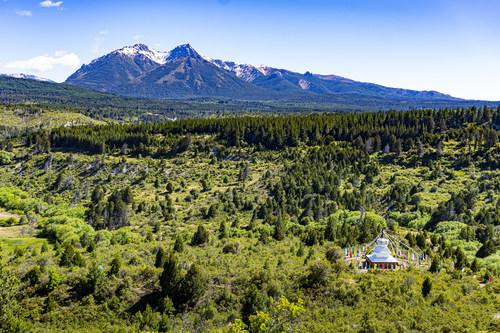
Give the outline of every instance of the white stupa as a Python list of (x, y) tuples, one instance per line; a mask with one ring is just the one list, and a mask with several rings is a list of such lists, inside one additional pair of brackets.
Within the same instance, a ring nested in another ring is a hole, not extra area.
[(368, 267), (389, 268), (395, 268), (398, 264), (397, 259), (393, 257), (389, 248), (388, 249), (389, 240), (384, 238), (377, 239), (377, 244), (374, 249), (372, 254), (366, 256), (367, 260)]

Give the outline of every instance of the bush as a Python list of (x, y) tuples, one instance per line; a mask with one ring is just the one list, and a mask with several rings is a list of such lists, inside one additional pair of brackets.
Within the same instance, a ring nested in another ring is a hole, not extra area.
[(10, 152), (2, 151), (0, 151), (0, 165), (6, 165), (11, 164), (14, 157), (14, 154)]
[(496, 252), (496, 248), (494, 243), (490, 240), (487, 240), (476, 253), (476, 257), (481, 258), (485, 258), (492, 254), (493, 254)]
[(313, 288), (320, 287), (326, 285), (328, 278), (328, 272), (326, 267), (322, 264), (315, 264), (310, 266), (306, 275), (303, 282), (303, 286), (307, 288)]
[(50, 270), (49, 273), (48, 280), (44, 287), (44, 288), (46, 292), (50, 292), (54, 290), (61, 283), (62, 279), (62, 278), (58, 273), (53, 270)]
[(230, 253), (233, 254), (239, 254), (240, 252), (240, 244), (238, 243), (228, 243), (223, 247), (222, 252), (226, 254)]
[(69, 244), (65, 246), (61, 256), (60, 263), (61, 266), (65, 266), (69, 267), (76, 266), (82, 267), (85, 263), (83, 258), (81, 254), (77, 251), (74, 248), (71, 244)]
[(29, 198), (29, 194), (25, 192), (16, 188), (0, 188), (0, 206), (10, 211), (16, 211), (29, 212), (31, 211), (39, 213), (43, 210), (45, 205), (41, 200)]
[(118, 256), (117, 256), (111, 261), (110, 265), (110, 269), (108, 273), (111, 276), (118, 276), (119, 273), (121, 269), (122, 263), (121, 258)]
[(327, 260), (332, 263), (336, 263), (337, 261), (342, 259), (344, 258), (344, 254), (341, 248), (337, 246), (336, 246), (327, 250), (325, 255)]
[(182, 238), (178, 235), (179, 236), (176, 236), (175, 242), (173, 248), (174, 251), (178, 253), (179, 253), (183, 252), (184, 248), (184, 243)]
[(41, 279), (42, 274), (41, 270), (39, 266), (35, 266), (25, 274), (24, 279), (26, 282), (27, 280), (30, 285), (35, 285), (39, 283)]
[(43, 230), (46, 235), (51, 238), (55, 241), (58, 241), (63, 244), (75, 244), (79, 242), (82, 236), (86, 233), (88, 234), (88, 237), (92, 237), (95, 233), (93, 228), (82, 219), (78, 218), (63, 216), (55, 216), (47, 219), (43, 225)]
[(209, 235), (207, 230), (201, 225), (199, 225), (197, 230), (193, 236), (191, 241), (191, 245), (195, 246), (204, 244), (208, 241)]

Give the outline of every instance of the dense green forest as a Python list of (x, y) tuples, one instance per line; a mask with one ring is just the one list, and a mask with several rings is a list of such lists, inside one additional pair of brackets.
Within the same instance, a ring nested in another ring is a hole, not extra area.
[(241, 114), (257, 112), (303, 113), (308, 112), (331, 111), (359, 111), (364, 109), (329, 103), (321, 103), (294, 101), (251, 101), (210, 98), (180, 99), (157, 99), (125, 97), (108, 93), (99, 92), (73, 85), (54, 83), (0, 76), (0, 102), (4, 109), (36, 112), (45, 111), (66, 113), (70, 111), (97, 119), (107, 119), (148, 122), (159, 122), (179, 118), (202, 116), (215, 116), (223, 114)]
[[(0, 332), (463, 332), (496, 332), (500, 330), (500, 168), (500, 108), (474, 108), (360, 113), (268, 114), (183, 119), (150, 123), (126, 123), (97, 117), (91, 112), (74, 122), (65, 119), (48, 126), (36, 126), (13, 129), (6, 121), (0, 155)], [(426, 255), (429, 264), (400, 270), (359, 270), (356, 264), (345, 260), (344, 249), (370, 243), (383, 230), (397, 236), (401, 243)], [(8, 105), (3, 108), (14, 112), (19, 106)]]

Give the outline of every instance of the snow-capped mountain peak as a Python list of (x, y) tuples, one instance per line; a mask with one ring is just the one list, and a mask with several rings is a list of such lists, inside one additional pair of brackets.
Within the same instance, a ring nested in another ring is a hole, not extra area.
[(236, 63), (202, 56), (188, 44), (179, 45), (168, 52), (156, 51), (143, 44), (135, 44), (112, 52), (93, 61), (88, 65), (84, 65), (67, 79), (66, 83), (75, 84), (97, 90), (132, 96), (160, 98), (222, 97), (252, 99), (285, 98), (293, 99), (306, 97), (312, 100), (336, 100), (339, 95), (344, 100), (350, 94), (362, 95), (368, 99), (374, 97), (394, 100), (431, 101), (448, 99), (457, 100), (442, 94), (390, 88), (374, 84), (359, 82), (333, 75), (321, 75), (308, 72), (300, 73), (277, 67)]
[(183, 44), (176, 47), (169, 52), (166, 58), (166, 62), (167, 61), (175, 60), (185, 58), (190, 58), (205, 59), (195, 50), (194, 50), (190, 44)]
[(205, 59), (214, 65), (222, 69), (229, 71), (234, 71), (234, 67), (238, 65), (237, 64), (233, 62), (229, 61), (224, 61), (219, 59), (215, 59), (207, 57), (205, 57)]
[(273, 70), (273, 68), (265, 65), (260, 65), (256, 66), (256, 68), (259, 72), (266, 76), (271, 74), (271, 73)]
[(145, 57), (158, 64), (164, 64), (166, 61), (169, 54), (166, 52), (162, 52), (151, 49), (144, 44), (136, 44), (132, 46), (127, 46), (123, 48), (116, 51), (115, 52), (126, 56), (133, 57), (141, 55)]
[(238, 64), (234, 62), (230, 61), (225, 61), (218, 59), (206, 59), (210, 62), (216, 66), (227, 71), (234, 73), (237, 77), (246, 81), (251, 82), (261, 75), (266, 75), (258, 67), (250, 64)]

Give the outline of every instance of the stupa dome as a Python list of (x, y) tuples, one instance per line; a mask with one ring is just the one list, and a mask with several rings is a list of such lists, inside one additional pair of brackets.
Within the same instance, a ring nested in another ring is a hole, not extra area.
[(394, 258), (391, 253), (390, 249), (388, 247), (389, 243), (388, 239), (383, 238), (379, 238), (378, 240), (377, 238), (377, 245), (374, 249), (372, 254), (368, 255), (367, 258), (371, 263), (397, 263), (397, 259)]

